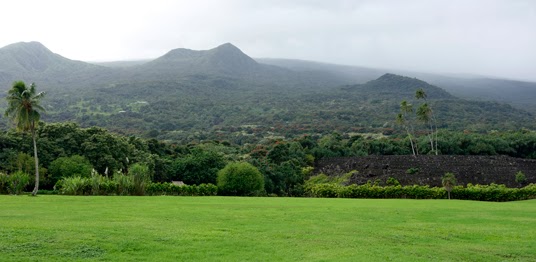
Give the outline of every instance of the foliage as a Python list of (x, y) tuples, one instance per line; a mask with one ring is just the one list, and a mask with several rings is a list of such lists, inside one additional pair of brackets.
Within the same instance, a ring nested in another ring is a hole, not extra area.
[(515, 176), (515, 181), (521, 185), (525, 183), (526, 182), (526, 178), (525, 174), (521, 171), (518, 171)]
[[(317, 184), (307, 188), (306, 195), (313, 197), (336, 198), (400, 198), (423, 199), (443, 199), (447, 197), (446, 190), (438, 187), (420, 186), (416, 185), (410, 186), (387, 186), (383, 187), (371, 184), (343, 186), (336, 184), (322, 183), (324, 184)], [(452, 188), (452, 193), (456, 199), (466, 200), (495, 201), (499, 202), (532, 199), (536, 198), (536, 185), (532, 184), (522, 188), (508, 188), (503, 185), (493, 185), (484, 186), (478, 185), (474, 186), (470, 184), (466, 187), (458, 186)]]
[(354, 170), (347, 173), (343, 174), (339, 176), (328, 176), (322, 173), (311, 177), (305, 181), (304, 188), (305, 193), (312, 191), (316, 191), (312, 194), (326, 195), (326, 197), (333, 197), (334, 195), (333, 186), (346, 186), (349, 182), (350, 179), (357, 171)]
[(28, 154), (21, 152), (19, 152), (15, 161), (15, 166), (17, 167), (11, 168), (11, 171), (20, 171), (24, 172), (28, 174), (33, 173), (35, 172), (35, 168), (34, 165), (35, 161), (33, 157), (32, 157)]
[(399, 181), (396, 178), (390, 177), (386, 180), (386, 185), (391, 186), (399, 186), (401, 185)]
[(0, 172), (0, 194), (6, 194), (7, 192), (7, 185), (9, 180), (9, 176), (6, 173)]
[(264, 187), (266, 193), (270, 195), (289, 196), (301, 196), (302, 194), (304, 179), (308, 177), (313, 168), (311, 166), (314, 159), (310, 151), (315, 145), (311, 144), (312, 141), (308, 137), (304, 137), (298, 140), (289, 141), (279, 140), (269, 140), (265, 141), (261, 144), (249, 149), (248, 162), (257, 167), (263, 175), (265, 180)]
[(149, 184), (151, 180), (151, 176), (148, 167), (145, 165), (140, 164), (136, 163), (129, 168), (129, 174), (132, 178), (133, 190), (133, 194), (138, 195), (145, 195), (146, 188), (148, 184)]
[(419, 172), (419, 168), (415, 167), (410, 167), (412, 168), (408, 168), (406, 171), (406, 174), (414, 174)]
[(5, 112), (5, 116), (10, 118), (15, 123), (17, 130), (25, 132), (27, 131), (31, 133), (33, 143), (33, 147), (35, 166), (35, 186), (32, 192), (32, 195), (36, 196), (39, 186), (39, 164), (37, 155), (36, 134), (37, 125), (40, 119), (40, 111), (45, 111), (43, 107), (40, 104), (41, 99), (44, 97), (45, 93), (37, 93), (35, 84), (33, 82), (28, 89), (23, 81), (16, 81), (8, 92), (6, 99), (8, 103), (8, 106)]
[(146, 193), (149, 195), (160, 195), (183, 196), (213, 196), (217, 195), (218, 191), (218, 187), (212, 184), (188, 185), (184, 185), (180, 186), (169, 183), (149, 183), (147, 186)]
[(191, 153), (183, 157), (179, 157), (173, 162), (171, 167), (172, 171), (172, 179), (182, 181), (186, 184), (190, 185), (192, 184), (197, 185), (205, 183), (209, 183), (216, 184), (217, 172), (225, 166), (225, 162), (222, 156), (216, 152), (204, 150), (199, 148), (194, 148)]
[(223, 169), (218, 172), (217, 187), (218, 185), (218, 194), (224, 195), (245, 196), (259, 195), (264, 188), (264, 180), (263, 176), (256, 167), (246, 162), (234, 162), (226, 165)]
[(448, 193), (448, 197), (450, 200), (450, 194), (454, 186), (455, 187), (457, 183), (457, 181), (455, 176), (453, 173), (447, 172), (442, 178), (442, 184)]
[(0, 173), (0, 194), (5, 193), (17, 195), (22, 193), (30, 181), (30, 176), (26, 173), (22, 171), (17, 171), (9, 175), (1, 172)]
[(413, 155), (415, 155), (419, 154), (418, 148), (417, 147), (414, 142), (415, 133), (414, 126), (413, 122), (412, 121), (413, 117), (412, 116), (414, 111), (413, 106), (410, 102), (409, 104), (406, 100), (403, 100), (400, 104), (400, 112), (397, 114), (396, 119), (397, 124), (401, 125), (406, 132), (410, 143)]
[(119, 171), (118, 171), (116, 172), (115, 172), (112, 179), (117, 185), (117, 194), (120, 195), (129, 195), (133, 192), (134, 186), (133, 181), (133, 177), (124, 174)]
[(80, 176), (81, 177), (90, 177), (92, 172), (93, 168), (91, 164), (85, 157), (78, 155), (73, 155), (68, 157), (61, 157), (56, 159), (50, 163), (48, 170), (50, 177), (50, 182), (53, 184), (64, 177)]
[(56, 183), (57, 189), (61, 194), (70, 195), (87, 195), (91, 192), (92, 184), (90, 179), (76, 175), (78, 176), (65, 177)]
[(508, 188), (503, 185), (492, 184), (488, 185), (475, 185), (469, 184), (464, 188), (459, 186), (452, 189), (452, 193), (456, 199), (461, 199), (483, 201), (495, 201), (499, 202), (532, 199), (536, 198), (536, 184), (530, 184), (522, 188)]
[[(138, 163), (146, 165), (155, 182), (168, 182), (172, 180), (178, 180), (176, 163), (184, 159), (192, 160), (188, 166), (199, 172), (189, 172), (193, 178), (197, 174), (212, 174), (218, 167), (214, 163), (242, 160), (246, 161), (257, 167), (264, 177), (264, 181), (266, 193), (282, 196), (301, 196), (306, 179), (310, 178), (312, 166), (311, 159), (319, 159), (327, 157), (339, 157), (373, 155), (411, 155), (410, 141), (399, 135), (386, 136), (379, 134), (346, 134), (332, 133), (325, 135), (309, 135), (290, 140), (274, 139), (265, 139), (257, 144), (249, 144), (241, 146), (224, 141), (209, 141), (198, 144), (180, 145), (173, 142), (122, 136), (100, 128), (81, 128), (72, 123), (48, 124), (43, 123), (38, 127), (40, 152), (40, 172), (44, 177), (42, 188), (51, 190), (55, 183), (50, 181), (45, 172), (48, 167), (54, 169), (53, 162), (60, 158), (67, 158), (77, 155), (87, 159), (97, 172), (111, 178), (119, 169), (128, 172), (130, 163)], [(536, 158), (536, 132), (525, 130), (513, 132), (491, 132), (483, 134), (468, 132), (450, 132), (444, 130), (439, 132), (439, 148), (442, 154), (457, 155), (505, 155), (521, 158)], [(22, 168), (33, 173), (34, 167), (30, 164), (33, 160), (26, 152), (31, 152), (32, 148), (30, 136), (14, 132), (0, 132), (0, 170), (10, 174)], [(429, 151), (430, 144), (426, 137), (421, 137), (416, 141), (422, 150)], [(202, 166), (195, 163), (196, 159), (206, 164)]]
[(438, 138), (437, 121), (433, 110), (427, 99), (427, 95), (422, 87), (416, 91), (415, 96), (416, 99), (423, 99), (425, 102), (419, 106), (416, 112), (417, 117), (419, 121), (421, 121), (424, 125), (429, 127), (427, 136), (429, 140), (430, 144), (430, 149), (429, 153), (434, 153), (432, 154), (439, 155), (438, 146)]

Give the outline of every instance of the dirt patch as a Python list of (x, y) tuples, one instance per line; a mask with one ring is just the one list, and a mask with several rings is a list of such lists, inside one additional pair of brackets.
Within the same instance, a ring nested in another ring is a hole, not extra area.
[(441, 186), (441, 178), (447, 171), (455, 174), (459, 184), (464, 185), (468, 183), (477, 184), (504, 184), (509, 187), (517, 187), (521, 186), (515, 181), (515, 176), (518, 171), (522, 171), (526, 177), (526, 183), (536, 183), (536, 160), (514, 158), (506, 156), (460, 156), (444, 155), (436, 156), (422, 155), (420, 156), (377, 156), (334, 158), (325, 158), (315, 162), (315, 174), (322, 173), (331, 176), (343, 174), (354, 170), (359, 171), (350, 178), (351, 184), (364, 184), (368, 181), (380, 180), (382, 184), (390, 177), (396, 178), (403, 185), (420, 185)]

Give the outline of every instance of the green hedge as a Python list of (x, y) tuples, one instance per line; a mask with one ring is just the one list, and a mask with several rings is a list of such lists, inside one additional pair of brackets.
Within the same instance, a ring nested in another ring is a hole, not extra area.
[[(306, 188), (306, 195), (311, 197), (334, 198), (398, 198), (421, 199), (447, 199), (447, 192), (443, 187), (415, 186), (387, 186), (383, 187), (369, 184), (344, 186), (336, 184), (317, 184)], [(467, 187), (460, 186), (454, 187), (451, 193), (453, 199), (488, 201), (495, 201), (499, 202), (532, 199), (536, 198), (536, 184), (531, 184), (523, 188), (507, 188), (506, 186), (493, 184), (489, 185), (474, 185), (468, 184)]]
[(210, 184), (176, 186), (171, 183), (158, 183), (148, 182), (143, 191), (136, 190), (135, 186), (135, 182), (130, 176), (116, 175), (112, 178), (108, 178), (100, 175), (95, 175), (89, 178), (85, 178), (77, 176), (65, 178), (61, 180), (56, 184), (55, 189), (59, 194), (68, 195), (167, 195), (190, 196), (211, 196), (217, 194), (217, 186)]
[(218, 189), (216, 185), (210, 184), (190, 185), (186, 185), (178, 186), (171, 183), (149, 183), (146, 189), (146, 195), (163, 195), (186, 196), (213, 196), (217, 195)]

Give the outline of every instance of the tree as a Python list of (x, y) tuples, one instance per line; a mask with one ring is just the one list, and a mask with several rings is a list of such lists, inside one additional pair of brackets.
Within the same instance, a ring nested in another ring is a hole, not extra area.
[(79, 176), (85, 178), (90, 177), (93, 167), (89, 161), (85, 157), (78, 155), (74, 155), (69, 157), (62, 157), (58, 158), (51, 162), (48, 169), (48, 173), (50, 174), (51, 185), (55, 185), (55, 183), (63, 178), (68, 177)]
[(41, 99), (45, 96), (44, 92), (37, 93), (35, 84), (33, 82), (28, 89), (26, 85), (23, 81), (18, 81), (13, 83), (12, 88), (8, 91), (8, 95), (6, 98), (8, 103), (8, 107), (5, 112), (5, 116), (10, 118), (15, 124), (18, 130), (24, 132), (30, 132), (32, 137), (34, 153), (35, 167), (35, 186), (32, 192), (33, 197), (36, 195), (39, 187), (39, 164), (37, 152), (36, 135), (36, 126), (39, 121), (40, 117), (39, 111), (45, 111), (43, 107), (40, 106)]
[(216, 152), (205, 150), (198, 148), (194, 148), (191, 153), (183, 157), (174, 160), (171, 167), (172, 179), (182, 181), (186, 184), (190, 185), (209, 184), (207, 183), (215, 184), (217, 179), (217, 172), (225, 166), (225, 161), (221, 155)]
[(260, 171), (254, 166), (246, 162), (234, 162), (226, 165), (223, 169), (218, 172), (217, 184), (219, 193), (224, 195), (247, 196), (258, 194), (264, 187), (264, 178)]
[(438, 136), (436, 120), (434, 113), (431, 107), (427, 101), (427, 96), (424, 90), (421, 88), (416, 91), (415, 98), (418, 99), (423, 99), (425, 103), (420, 106), (417, 111), (417, 116), (425, 125), (428, 124), (430, 129), (430, 133), (428, 135), (431, 145), (431, 150), (438, 156)]
[(411, 123), (408, 118), (409, 113), (413, 113), (413, 108), (412, 104), (408, 103), (407, 101), (403, 100), (400, 105), (401, 112), (397, 115), (397, 123), (403, 126), (406, 131), (409, 138), (412, 150), (414, 156), (418, 154), (418, 149), (417, 151), (416, 145), (413, 140), (413, 137), (411, 131), (412, 131), (412, 127)]
[(436, 156), (438, 151), (434, 149), (434, 135), (433, 126), (431, 120), (431, 109), (426, 102), (425, 104), (420, 105), (416, 111), (417, 119), (421, 121), (425, 125), (429, 125), (430, 130), (428, 134), (427, 133), (428, 140), (429, 138), (431, 152), (435, 152)]
[(442, 178), (442, 185), (444, 186), (448, 193), (448, 198), (450, 201), (451, 197), (451, 194), (450, 194), (454, 186), (456, 186), (457, 182), (455, 175), (453, 173), (447, 172)]

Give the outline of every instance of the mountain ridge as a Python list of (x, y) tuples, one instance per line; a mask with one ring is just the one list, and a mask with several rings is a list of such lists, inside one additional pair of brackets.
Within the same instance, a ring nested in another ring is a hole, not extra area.
[(193, 74), (205, 71), (214, 72), (220, 74), (241, 74), (250, 73), (259, 69), (259, 64), (252, 59), (235, 46), (229, 43), (227, 43), (208, 50), (194, 50), (182, 48), (174, 49), (159, 57), (149, 62), (139, 66), (142, 70), (146, 70), (151, 67), (172, 69), (178, 73), (185, 74)]
[[(26, 71), (6, 76), (37, 83), (40, 90), (47, 91), (49, 96), (44, 102), (49, 113), (42, 119), (46, 121), (75, 121), (84, 126), (102, 126), (120, 133), (140, 135), (149, 134), (160, 139), (183, 140), (192, 138), (201, 139), (238, 139), (240, 143), (264, 137), (308, 134), (323, 134), (335, 131), (345, 133), (357, 131), (378, 132), (393, 132), (397, 127), (394, 122), (394, 116), (399, 109), (400, 100), (413, 99), (415, 90), (423, 87), (443, 120), (442, 128), (482, 131), (487, 130), (533, 127), (534, 115), (498, 103), (469, 101), (456, 98), (437, 86), (415, 78), (383, 73), (373, 79), (360, 83), (354, 80), (372, 76), (382, 71), (345, 67), (338, 67), (322, 64), (307, 68), (307, 62), (302, 62), (302, 69), (296, 68), (292, 69), (256, 61), (230, 43), (207, 50), (174, 49), (154, 60), (127, 67), (106, 67), (80, 62), (81, 67), (71, 66), (79, 62), (56, 55), (49, 50), (40, 50), (52, 59), (43, 61), (51, 70), (47, 69), (41, 72)], [(0, 77), (4, 77), (5, 62), (0, 59)], [(13, 80), (2, 85), (7, 89)]]

